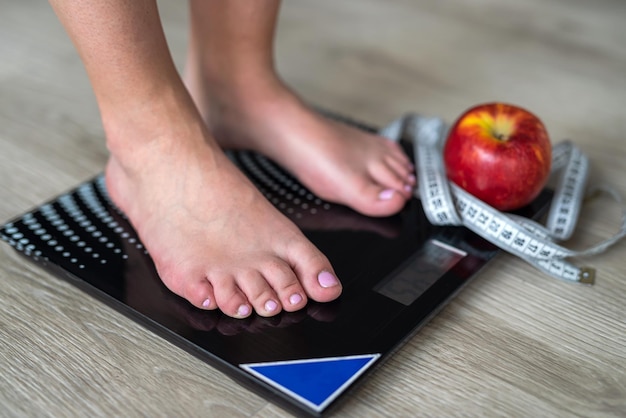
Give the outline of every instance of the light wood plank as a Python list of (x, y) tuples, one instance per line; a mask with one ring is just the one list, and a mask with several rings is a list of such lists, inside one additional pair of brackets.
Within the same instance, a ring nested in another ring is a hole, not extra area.
[[(569, 137), (592, 158), (592, 182), (610, 184), (626, 197), (625, 171), (626, 93), (626, 3), (619, 0), (544, 0), (334, 1), (291, 0), (283, 5), (277, 40), (277, 63), (286, 80), (310, 102), (380, 125), (409, 110), (443, 117), (451, 121), (466, 108), (481, 101), (504, 100), (530, 108), (544, 120), (554, 142)], [(579, 262), (598, 268), (598, 281), (594, 287), (572, 286), (546, 277), (511, 256), (501, 255), (442, 312), (342, 404), (336, 413), (342, 416), (623, 416), (626, 410), (626, 295), (624, 242), (607, 252)], [(34, 267), (4, 245), (0, 246), (0, 416), (287, 416), (284, 411), (237, 385), (229, 378), (69, 285)], [(72, 46), (46, 2), (2, 0), (0, 8), (0, 220), (6, 220), (102, 171), (107, 154), (97, 109), (87, 78)], [(575, 237), (567, 244), (576, 247), (592, 244), (616, 231), (620, 214), (607, 198), (586, 205)], [(170, 46), (179, 68), (184, 61), (187, 15), (180, 2), (159, 2)]]

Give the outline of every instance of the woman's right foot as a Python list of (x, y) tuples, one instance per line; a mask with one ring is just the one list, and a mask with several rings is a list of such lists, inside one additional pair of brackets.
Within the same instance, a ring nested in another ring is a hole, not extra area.
[(111, 198), (127, 216), (150, 254), (165, 285), (172, 291), (202, 309), (220, 309), (227, 315), (237, 318), (247, 317), (254, 311), (263, 316), (274, 316), (282, 310), (293, 311), (303, 308), (309, 298), (323, 303), (339, 297), (342, 289), (327, 258), (307, 239), (295, 225), (275, 209), (221, 151), (198, 116), (187, 121), (170, 117), (162, 130), (148, 124), (139, 129), (131, 120), (131, 129), (107, 126), (111, 156), (106, 169), (106, 183)]

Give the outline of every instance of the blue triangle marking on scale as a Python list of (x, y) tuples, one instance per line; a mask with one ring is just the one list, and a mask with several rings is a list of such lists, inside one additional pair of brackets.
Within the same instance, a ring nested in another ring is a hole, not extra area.
[(241, 364), (240, 367), (262, 380), (318, 412), (322, 410), (340, 394), (379, 358), (381, 354), (369, 354), (348, 356), (260, 363)]

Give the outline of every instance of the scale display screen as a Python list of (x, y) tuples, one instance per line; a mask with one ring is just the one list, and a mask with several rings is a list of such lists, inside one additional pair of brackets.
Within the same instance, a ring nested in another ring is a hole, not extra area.
[(374, 288), (377, 292), (407, 306), (410, 305), (441, 277), (466, 256), (466, 252), (437, 240), (428, 240), (407, 263), (394, 272)]

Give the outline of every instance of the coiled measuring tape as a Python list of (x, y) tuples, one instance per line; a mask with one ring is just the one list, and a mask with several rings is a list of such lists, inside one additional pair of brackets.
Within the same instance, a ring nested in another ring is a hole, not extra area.
[[(463, 225), (500, 248), (521, 258), (537, 268), (552, 276), (566, 281), (593, 284), (595, 280), (595, 269), (588, 267), (578, 267), (565, 260), (574, 257), (588, 256), (600, 253), (626, 236), (626, 212), (620, 195), (610, 188), (595, 187), (585, 191), (589, 165), (588, 159), (570, 140), (555, 144), (552, 149), (551, 175), (559, 175), (545, 227), (534, 221), (517, 215), (501, 212), (471, 195), (447, 179), (442, 153), (448, 127), (441, 119), (409, 114), (393, 122), (378, 133), (391, 140), (409, 139), (413, 145), (418, 177), (418, 187), (414, 193), (421, 201), (428, 220), (435, 225)], [(622, 206), (622, 217), (620, 231), (612, 237), (584, 250), (576, 251), (565, 248), (556, 242), (570, 238), (575, 229), (583, 199), (599, 193), (607, 193)]]

